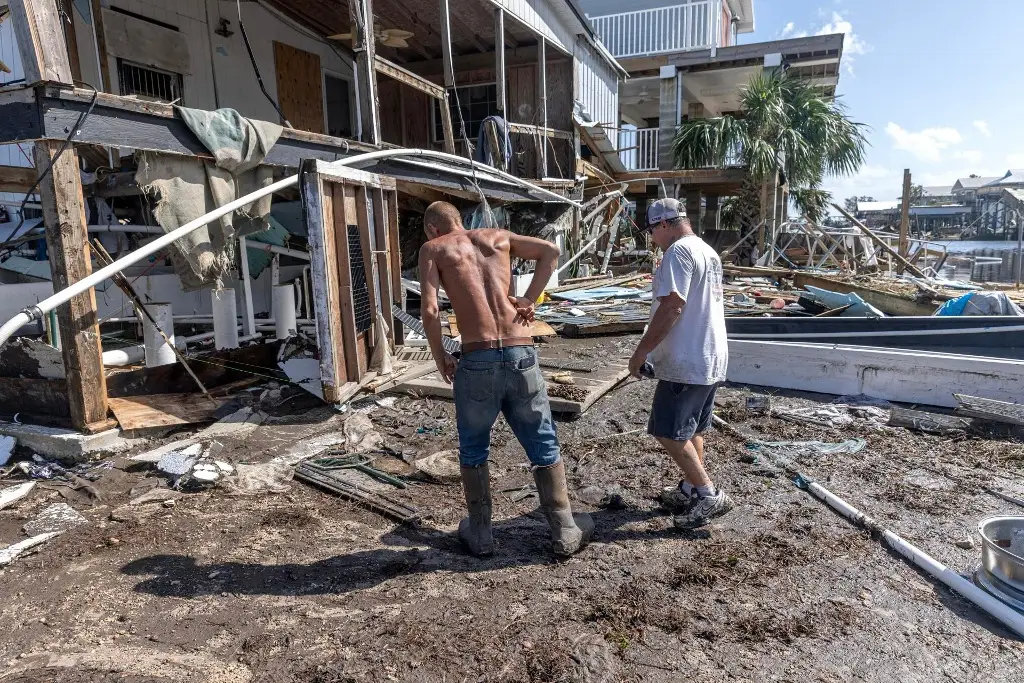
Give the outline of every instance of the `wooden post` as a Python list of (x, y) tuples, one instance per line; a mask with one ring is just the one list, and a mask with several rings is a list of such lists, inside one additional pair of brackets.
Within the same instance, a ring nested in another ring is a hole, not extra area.
[(64, 30), (65, 41), (68, 53), (70, 67), (72, 76), (75, 80), (82, 81), (82, 76), (77, 35), (73, 17), (73, 4), (72, 0), (58, 0), (60, 8), (64, 13), (66, 20), (60, 22)]
[[(449, 100), (451, 91), (455, 88), (454, 70), (452, 58), (452, 49), (450, 35), (450, 16), (448, 0), (440, 0), (440, 18), (442, 53), (443, 79), (446, 95), (445, 99), (441, 104), (442, 126), (444, 134), (444, 146), (446, 153), (455, 154), (455, 139), (453, 134)], [(462, 130), (461, 116), (459, 136), (468, 136), (468, 131)]]
[(702, 234), (710, 230), (717, 230), (719, 226), (718, 222), (719, 218), (719, 195), (715, 194), (707, 194), (705, 197), (705, 211)]
[[(93, 431), (106, 423), (107, 397), (94, 289), (89, 289), (58, 308), (57, 313), (72, 424), (78, 430)], [(92, 273), (84, 200), (77, 157), (73, 149), (67, 149), (54, 163), (40, 184), (40, 189), (54, 291), (60, 291)], [(35, 142), (35, 164), (41, 174), (61, 148), (61, 142), (48, 140)]]
[(537, 95), (540, 112), (540, 122), (543, 132), (539, 138), (540, 148), (537, 155), (537, 178), (541, 179), (547, 176), (547, 156), (548, 140), (546, 136), (548, 120), (547, 111), (546, 72), (546, 40), (540, 36), (538, 43)]
[(354, 38), (353, 49), (356, 55), (356, 63), (361, 131), (360, 140), (373, 144), (380, 144), (381, 138), (375, 62), (375, 48), (374, 25), (372, 0), (350, 0), (349, 6), (352, 29)]
[(31, 84), (47, 81), (72, 84), (72, 74), (56, 0), (10, 0), (9, 5), (13, 20), (13, 27), (22, 61), (26, 83)]
[(506, 107), (506, 85), (507, 87), (505, 45), (504, 38), (505, 34), (504, 23), (504, 10), (500, 7), (495, 9), (495, 55), (496, 59), (495, 72), (497, 99), (497, 108), (499, 115), (507, 120)]
[(99, 87), (102, 92), (112, 92), (111, 87), (111, 81), (105, 35), (105, 30), (101, 14), (101, 0), (91, 0), (90, 10), (93, 29), (96, 45), (96, 56), (99, 62), (99, 68), (101, 83)]
[[(909, 252), (909, 216), (911, 185), (911, 174), (909, 169), (904, 169), (903, 192), (901, 208), (901, 219), (899, 237), (898, 252), (901, 257), (906, 258)], [(901, 265), (898, 272), (902, 274), (904, 269)]]

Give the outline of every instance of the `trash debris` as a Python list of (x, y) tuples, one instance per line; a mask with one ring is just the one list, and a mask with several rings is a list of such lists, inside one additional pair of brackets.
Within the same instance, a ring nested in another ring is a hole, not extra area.
[(0, 510), (8, 507), (19, 500), (27, 496), (37, 484), (33, 481), (13, 486), (0, 490)]
[(225, 482), (228, 490), (237, 495), (255, 495), (265, 493), (284, 493), (290, 490), (290, 484), (294, 475), (294, 469), (291, 465), (276, 459), (266, 463), (256, 464), (240, 464), (235, 466), (235, 474)]
[(352, 414), (344, 421), (343, 432), (345, 436), (345, 446), (348, 453), (377, 450), (381, 449), (384, 444), (383, 437), (375, 428), (369, 417), (363, 414)]
[(0, 467), (4, 467), (10, 459), (17, 440), (12, 436), (0, 436)]
[(228, 415), (217, 422), (203, 429), (193, 437), (197, 440), (203, 440), (229, 436), (237, 438), (243, 438), (266, 420), (267, 415), (250, 407), (244, 407)]
[(54, 503), (42, 510), (35, 518), (24, 525), (23, 530), (28, 536), (35, 536), (52, 532), (61, 533), (82, 524), (86, 524), (88, 520), (66, 503)]
[(70, 467), (66, 467), (56, 461), (51, 461), (35, 453), (30, 461), (21, 461), (15, 464), (22, 472), (33, 479), (58, 480), (75, 483), (76, 477), (90, 481), (97, 481), (105, 471), (113, 468), (113, 462), (108, 460), (85, 463), (81, 463)]
[(419, 513), (416, 508), (344, 479), (345, 470), (332, 470), (323, 468), (307, 461), (299, 464), (295, 471), (296, 478), (329, 491), (346, 499), (363, 504), (370, 509), (404, 523), (412, 523), (418, 521)]
[(329, 451), (330, 456), (309, 460), (308, 462), (324, 470), (338, 470), (351, 469), (362, 473), (378, 481), (390, 484), (402, 490), (409, 486), (402, 480), (372, 466), (373, 460), (365, 452), (353, 455), (347, 454), (342, 451)]
[(134, 462), (157, 464), (163, 456), (171, 452), (183, 449), (196, 443), (195, 438), (189, 438), (171, 442), (154, 449), (129, 457), (128, 459)]
[(757, 414), (763, 414), (771, 411), (772, 403), (771, 396), (763, 395), (753, 395), (746, 397), (745, 403), (747, 411)]
[(138, 506), (153, 503), (164, 503), (170, 501), (175, 501), (184, 495), (179, 491), (163, 488), (155, 488), (134, 498), (129, 501), (128, 505), (133, 506)]
[(9, 564), (20, 555), (29, 550), (57, 536), (61, 532), (47, 532), (29, 538), (0, 550), (0, 568)]
[(765, 441), (747, 442), (746, 447), (749, 451), (762, 452), (770, 456), (773, 461), (785, 462), (790, 459), (805, 456), (825, 456), (843, 453), (848, 454), (855, 454), (865, 448), (867, 443), (864, 439), (857, 438), (835, 443), (816, 441)]
[(195, 443), (182, 449), (169, 452), (164, 454), (157, 463), (157, 468), (164, 473), (179, 477), (189, 473), (203, 450), (202, 444)]
[(434, 481), (446, 483), (457, 483), (462, 480), (458, 452), (454, 450), (444, 450), (414, 461), (413, 465), (416, 470)]
[(566, 385), (575, 385), (575, 378), (570, 372), (560, 372), (552, 375), (550, 379), (557, 384)]
[(278, 366), (293, 383), (320, 399), (324, 401), (323, 386), (321, 376), (320, 362), (317, 358), (309, 357), (294, 357), (278, 363)]

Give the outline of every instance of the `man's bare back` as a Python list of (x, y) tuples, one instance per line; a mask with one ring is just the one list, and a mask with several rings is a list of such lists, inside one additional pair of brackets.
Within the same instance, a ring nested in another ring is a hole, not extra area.
[(430, 241), (424, 246), (437, 268), (441, 282), (455, 311), (463, 343), (527, 336), (529, 326), (522, 321), (516, 322), (517, 310), (509, 299), (511, 278), (511, 268), (509, 231), (496, 229), (453, 232)]

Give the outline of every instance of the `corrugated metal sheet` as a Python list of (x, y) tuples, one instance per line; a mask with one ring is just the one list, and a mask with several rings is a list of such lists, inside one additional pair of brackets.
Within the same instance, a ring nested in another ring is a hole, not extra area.
[(577, 99), (585, 108), (593, 121), (614, 126), (618, 124), (618, 90), (619, 78), (617, 72), (589, 41), (580, 35), (576, 40), (575, 59), (576, 77), (578, 85)]

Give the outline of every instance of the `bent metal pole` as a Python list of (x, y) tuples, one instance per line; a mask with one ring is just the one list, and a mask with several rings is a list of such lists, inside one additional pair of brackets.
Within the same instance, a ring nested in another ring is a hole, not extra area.
[[(125, 268), (160, 251), (177, 240), (210, 223), (265, 196), (298, 184), (298, 174), (276, 182), (224, 205), (166, 234), (34, 305), (27, 307), (0, 327), (0, 348), (4, 345), (17, 330), (34, 320), (39, 320), (51, 310), (93, 287)], [(333, 166), (347, 166), (396, 157), (429, 157), (474, 168), (483, 173), (497, 176), (557, 201), (579, 206), (579, 204), (560, 195), (484, 164), (453, 155), (423, 149), (396, 149), (378, 151), (362, 154), (332, 162)], [(463, 175), (472, 176), (474, 170), (462, 170)]]

